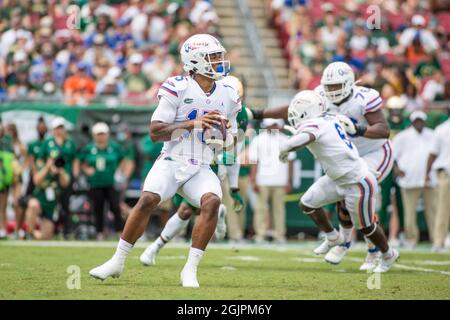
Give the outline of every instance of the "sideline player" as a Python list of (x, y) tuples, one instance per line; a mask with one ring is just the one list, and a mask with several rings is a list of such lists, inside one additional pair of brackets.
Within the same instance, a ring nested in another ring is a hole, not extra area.
[(382, 257), (373, 272), (387, 272), (399, 257), (399, 253), (394, 249), (390, 248), (382, 228), (378, 228), (375, 219), (376, 197), (378, 186), (376, 178), (364, 160), (359, 156), (358, 151), (354, 144), (350, 141), (337, 116), (326, 113), (326, 100), (313, 91), (306, 90), (298, 93), (291, 102), (288, 111), (288, 121), (297, 131), (280, 150), (280, 160), (286, 161), (288, 153), (294, 150), (305, 147), (311, 152), (320, 163), (326, 175), (320, 178), (305, 192), (300, 201), (300, 205), (304, 212), (311, 217), (320, 229), (326, 233), (326, 241), (327, 251), (333, 247), (341, 245), (345, 241), (343, 236), (334, 229), (322, 208), (323, 206), (344, 200), (353, 225), (360, 231), (382, 251)]
[(160, 203), (179, 193), (193, 205), (201, 210), (192, 232), (192, 242), (187, 261), (180, 275), (182, 287), (199, 287), (197, 276), (197, 269), (206, 247), (214, 232), (217, 222), (217, 215), (222, 195), (219, 179), (209, 167), (215, 152), (204, 142), (204, 130), (220, 124), (223, 117), (227, 118), (233, 135), (237, 134), (236, 114), (242, 109), (240, 99), (235, 90), (218, 82), (230, 71), (230, 63), (224, 59), (225, 49), (216, 38), (207, 34), (197, 34), (186, 40), (180, 49), (181, 59), (188, 76), (171, 77), (162, 84), (158, 94), (160, 101), (151, 119), (150, 134), (153, 141), (164, 141), (164, 146), (160, 156), (148, 174), (144, 183), (143, 191), (137, 203), (130, 213), (116, 251), (112, 258), (102, 265), (90, 271), (90, 275), (103, 280), (110, 276), (119, 277), (123, 270), (125, 261), (135, 242), (143, 233), (148, 223), (151, 211)]

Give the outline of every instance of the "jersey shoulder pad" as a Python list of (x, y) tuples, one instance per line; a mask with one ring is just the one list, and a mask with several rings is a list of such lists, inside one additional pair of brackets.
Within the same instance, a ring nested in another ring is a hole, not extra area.
[(361, 104), (364, 108), (364, 113), (372, 112), (376, 111), (380, 109), (383, 101), (378, 91), (373, 89), (361, 86), (355, 86), (354, 100), (355, 99), (361, 100)]
[(305, 121), (298, 127), (298, 131), (300, 132), (305, 131), (315, 131), (320, 129), (320, 119), (310, 119)]
[(188, 81), (186, 77), (184, 76), (179, 75), (179, 76), (170, 77), (162, 83), (160, 87), (160, 91), (164, 91), (176, 97), (178, 97), (180, 92), (182, 92), (187, 89), (188, 85)]
[(227, 94), (230, 98), (233, 103), (238, 104), (241, 102), (240, 96), (238, 94), (237, 90), (233, 87), (220, 81), (219, 81), (215, 83), (223, 87), (223, 88), (227, 93)]

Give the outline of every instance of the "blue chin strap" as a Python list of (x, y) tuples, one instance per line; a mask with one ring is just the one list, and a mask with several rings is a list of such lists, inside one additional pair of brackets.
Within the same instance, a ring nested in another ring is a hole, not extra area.
[(230, 68), (225, 68), (224, 65), (220, 65), (216, 68), (216, 72), (222, 73), (223, 76), (227, 76), (230, 72), (231, 71)]

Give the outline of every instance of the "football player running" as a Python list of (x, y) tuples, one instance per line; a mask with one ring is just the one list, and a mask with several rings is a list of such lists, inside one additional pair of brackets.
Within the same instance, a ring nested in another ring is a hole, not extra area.
[[(326, 67), (321, 78), (321, 83), (314, 91), (326, 99), (329, 110), (338, 114), (338, 118), (351, 140), (356, 146), (360, 155), (367, 163), (370, 169), (376, 172), (378, 184), (388, 175), (393, 166), (392, 148), (389, 139), (389, 127), (381, 110), (382, 100), (378, 92), (372, 89), (356, 85), (354, 73), (350, 66), (343, 62), (333, 62)], [(344, 243), (328, 252), (327, 239), (314, 251), (318, 254), (325, 254), (325, 260), (336, 265), (341, 262), (350, 247), (353, 224), (346, 209), (342, 203), (338, 203), (338, 215), (340, 223), (340, 232), (344, 238)], [(365, 237), (368, 247), (368, 253), (363, 264), (361, 265), (360, 270), (370, 270), (377, 266), (380, 258), (379, 249), (375, 246)], [(252, 114), (255, 119), (266, 118), (282, 118), (287, 119), (288, 106), (261, 110), (252, 110)]]
[(204, 131), (222, 123), (222, 119), (228, 119), (230, 131), (233, 135), (237, 134), (236, 116), (241, 109), (241, 101), (235, 90), (218, 82), (230, 71), (230, 63), (224, 57), (226, 51), (217, 39), (207, 34), (197, 34), (187, 39), (180, 49), (181, 59), (188, 76), (178, 76), (167, 79), (162, 85), (158, 93), (159, 104), (152, 116), (150, 126), (150, 134), (153, 141), (164, 141), (164, 146), (158, 159), (146, 177), (141, 195), (137, 203), (133, 208), (127, 220), (116, 251), (112, 258), (102, 265), (91, 270), (89, 275), (103, 280), (109, 277), (119, 277), (123, 271), (126, 258), (137, 240), (143, 233), (148, 223), (151, 212), (158, 204), (172, 198), (177, 192), (200, 210), (200, 214), (193, 228), (192, 235), (192, 242), (187, 261), (180, 275), (182, 287), (199, 287), (197, 276), (197, 269), (206, 247), (216, 228), (218, 209), (221, 203), (222, 193), (219, 180), (210, 167), (215, 151), (204, 141)]
[(304, 213), (309, 215), (319, 228), (326, 233), (326, 241), (327, 251), (334, 247), (341, 245), (345, 242), (344, 237), (333, 228), (322, 207), (329, 204), (344, 201), (353, 225), (381, 250), (382, 256), (373, 272), (387, 272), (399, 257), (398, 251), (389, 247), (386, 237), (382, 229), (377, 227), (375, 219), (376, 197), (378, 189), (377, 179), (363, 159), (359, 156), (358, 151), (354, 144), (350, 141), (337, 116), (326, 112), (326, 101), (314, 91), (306, 90), (297, 94), (290, 103), (288, 110), (288, 121), (297, 131), (280, 150), (280, 160), (286, 161), (289, 152), (305, 147), (309, 150), (320, 163), (326, 175), (318, 179), (305, 193), (300, 200), (300, 205)]
[[(175, 201), (177, 202), (178, 210), (167, 222), (159, 237), (151, 244), (147, 247), (140, 257), (141, 263), (146, 266), (156, 265), (156, 257), (160, 250), (187, 226), (192, 215), (197, 214), (198, 210), (185, 199), (180, 196), (176, 196)], [(217, 163), (225, 166), (226, 171), (230, 187), (230, 195), (234, 202), (235, 211), (239, 211), (238, 208), (243, 206), (243, 201), (239, 192), (238, 183), (240, 165), (238, 158), (234, 157), (232, 152), (230, 153), (225, 152), (220, 154), (220, 159), (217, 159)], [(226, 232), (226, 226), (225, 217), (227, 208), (222, 203), (219, 208), (218, 220), (215, 232), (216, 239), (224, 239)], [(241, 82), (238, 78), (231, 76), (226, 76), (221, 82), (226, 85), (232, 87), (237, 91), (238, 95), (242, 98), (243, 87)], [(241, 110), (237, 116), (237, 125), (239, 130), (244, 133), (247, 127), (248, 121), (247, 112), (243, 104)], [(218, 164), (211, 166), (217, 175)], [(225, 193), (229, 190), (221, 190)], [(244, 145), (241, 142), (239, 146)]]

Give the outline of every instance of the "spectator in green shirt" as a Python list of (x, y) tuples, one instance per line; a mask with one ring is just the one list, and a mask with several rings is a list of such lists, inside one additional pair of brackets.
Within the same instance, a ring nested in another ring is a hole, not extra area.
[(121, 232), (123, 225), (119, 203), (119, 193), (114, 187), (114, 175), (124, 159), (124, 153), (121, 147), (110, 139), (109, 128), (107, 124), (102, 122), (98, 122), (92, 127), (93, 141), (83, 148), (80, 155), (81, 167), (82, 171), (86, 175), (91, 188), (90, 195), (96, 219), (96, 223), (97, 239), (100, 240), (104, 239), (104, 214), (105, 202), (108, 202), (109, 208), (114, 215), (114, 227), (116, 232)]
[(52, 135), (43, 142), (37, 158), (36, 166), (43, 167), (49, 158), (53, 159), (57, 162), (63, 164), (64, 169), (71, 179), (69, 184), (62, 189), (57, 200), (61, 206), (60, 222), (62, 223), (64, 236), (67, 236), (69, 223), (69, 198), (71, 194), (71, 186), (72, 178), (78, 178), (79, 174), (79, 162), (76, 156), (77, 154), (76, 145), (73, 139), (69, 137), (65, 127), (65, 119), (61, 117), (54, 118), (51, 123), (52, 131)]
[(127, 96), (132, 97), (138, 97), (145, 96), (149, 91), (152, 85), (150, 81), (144, 74), (142, 71), (143, 58), (140, 53), (134, 53), (129, 57), (127, 71), (124, 77), (124, 80), (126, 87)]
[[(64, 188), (67, 188), (70, 182), (70, 176), (64, 168), (61, 162), (52, 157), (48, 157), (45, 163), (41, 161), (36, 164), (37, 173), (33, 175), (33, 180), (35, 187), (32, 193), (32, 198), (28, 200), (26, 212), (27, 230), (28, 235), (27, 238), (31, 236), (38, 240), (48, 240), (53, 237), (55, 228), (54, 213), (57, 206), (59, 195)], [(38, 220), (40, 220), (40, 231), (34, 230)]]
[[(26, 167), (30, 168), (28, 184), (27, 184), (25, 192), (19, 200), (19, 206), (25, 211), (28, 207), (28, 201), (32, 198), (35, 187), (33, 181), (33, 177), (37, 172), (36, 164), (36, 160), (39, 154), (47, 133), (47, 127), (44, 120), (41, 116), (38, 120), (36, 129), (38, 138), (30, 143), (28, 145), (27, 150), (26, 163)], [(19, 231), (19, 238), (23, 237), (22, 236)], [(17, 227), (23, 225), (20, 222)]]

